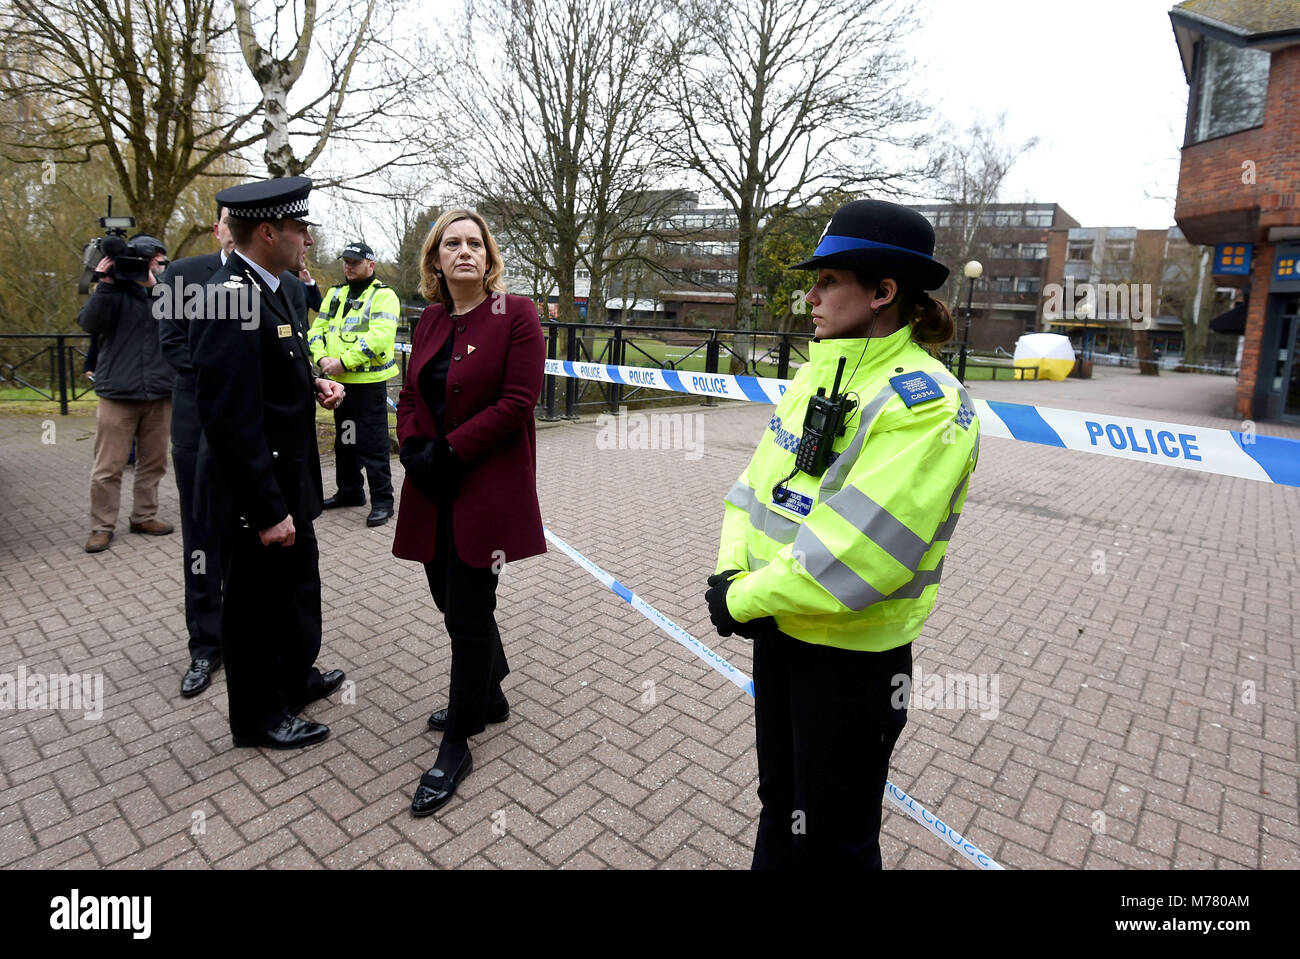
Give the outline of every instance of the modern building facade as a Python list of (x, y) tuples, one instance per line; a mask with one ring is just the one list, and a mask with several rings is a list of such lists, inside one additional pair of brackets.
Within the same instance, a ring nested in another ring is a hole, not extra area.
[(1300, 422), (1300, 365), (1295, 358), (1300, 335), (1300, 108), (1300, 0), (1185, 0), (1169, 12), (1189, 89), (1189, 100), (1175, 217), (1188, 242), (1216, 247), (1213, 269), (1217, 285), (1241, 287), (1248, 300), (1237, 394), (1237, 414), (1248, 419), (1276, 418)]
[(970, 294), (969, 283), (961, 272), (964, 261), (978, 259), (983, 266), (983, 277), (974, 285), (972, 310), (976, 320), (971, 324), (970, 349), (989, 352), (999, 346), (1009, 350), (1022, 333), (1043, 330), (1045, 286), (1063, 273), (1067, 233), (1080, 224), (1057, 204), (1029, 203), (994, 203), (977, 210), (953, 204), (933, 204), (912, 206), (933, 224), (936, 234), (936, 257), (953, 268), (947, 283), (933, 295), (951, 305), (961, 330)]

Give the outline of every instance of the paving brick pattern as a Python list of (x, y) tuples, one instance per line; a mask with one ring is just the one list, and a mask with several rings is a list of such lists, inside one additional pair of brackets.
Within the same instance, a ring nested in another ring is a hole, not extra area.
[[(5, 409), (0, 421), (0, 673), (101, 673), (106, 705), (98, 721), (71, 710), (0, 711), (0, 867), (173, 868), (743, 868), (749, 864), (758, 809), (751, 706), (746, 697), (556, 552), (505, 568), (498, 615), (513, 673), (505, 684), (513, 716), (472, 741), (476, 769), (438, 816), (412, 820), (406, 806), (437, 745), (424, 719), (445, 701), (450, 649), (419, 567), (390, 557), (392, 526), (366, 530), (363, 509), (335, 511), (318, 520), (326, 631), (320, 665), (347, 669), (356, 701), (313, 704), (307, 714), (332, 726), (331, 739), (306, 751), (279, 754), (231, 747), (223, 675), (196, 700), (176, 695), (186, 662), (180, 537), (148, 538), (121, 531), (109, 552), (84, 554), (93, 419), (56, 417), (56, 443), (42, 443), (42, 418)], [(986, 674), (999, 682), (996, 718), (970, 708), (912, 709), (890, 771), (894, 781), (1009, 868), (1300, 868), (1297, 738), (1300, 490), (1000, 440), (988, 440), (947, 562), (938, 605), (914, 651), (924, 672)], [(539, 431), (542, 512), (553, 530), (744, 670), (752, 663), (748, 641), (712, 634), (701, 594), (715, 554), (722, 500), (770, 415), (764, 406), (673, 409), (703, 418), (704, 452), (598, 450), (593, 416)], [(1233, 428), (1231, 379), (1101, 370), (1092, 383), (975, 383), (976, 396)], [(886, 802), (881, 847), (888, 868), (968, 868), (957, 854)], [(163, 480), (162, 518), (177, 518), (172, 475)], [(1260, 431), (1300, 437), (1300, 430), (1266, 424)]]

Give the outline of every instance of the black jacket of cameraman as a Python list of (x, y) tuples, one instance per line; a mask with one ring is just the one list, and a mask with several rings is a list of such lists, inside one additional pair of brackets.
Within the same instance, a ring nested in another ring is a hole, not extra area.
[(94, 383), (95, 392), (104, 398), (126, 400), (150, 400), (170, 398), (175, 374), (160, 349), (158, 323), (153, 313), (153, 298), (151, 291), (137, 283), (119, 280), (111, 284), (100, 282), (78, 314), (77, 321), (80, 327), (90, 333), (98, 334), (99, 344)]

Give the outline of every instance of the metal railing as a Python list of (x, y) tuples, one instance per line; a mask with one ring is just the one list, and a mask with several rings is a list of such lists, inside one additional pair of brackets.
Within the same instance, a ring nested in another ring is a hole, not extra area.
[[(567, 323), (545, 322), (548, 358), (580, 362), (696, 371), (713, 374), (733, 372), (789, 378), (796, 367), (807, 360), (808, 332), (707, 330), (689, 327)], [(92, 393), (93, 384), (79, 381), (90, 334), (0, 334), (0, 390), (22, 390), (31, 396), (2, 396), (2, 400), (58, 401), (61, 415), (68, 415), (69, 403)], [(582, 410), (605, 409), (615, 413), (621, 405), (660, 403), (675, 401), (650, 387), (636, 387), (547, 375), (538, 413), (546, 421), (576, 418)], [(406, 380), (408, 353), (398, 353), (401, 376), (388, 383), (392, 397)], [(409, 342), (411, 336), (406, 328), (398, 328), (398, 342)], [(717, 399), (704, 398), (705, 405), (717, 405)]]
[[(697, 370), (698, 358), (693, 365), (687, 362), (702, 353), (703, 368), (697, 371), (714, 374), (734, 370), (741, 375), (762, 375), (789, 378), (792, 366), (807, 361), (807, 345), (812, 333), (788, 333), (772, 331), (743, 332), (688, 327), (566, 323), (546, 322), (547, 359), (597, 364)], [(547, 375), (539, 409), (543, 420), (575, 419), (583, 409), (602, 408), (612, 412), (632, 402), (663, 403), (662, 390)], [(665, 347), (662, 359), (643, 347), (650, 345), (651, 340)], [(727, 354), (728, 370), (721, 370), (722, 354)], [(706, 397), (704, 405), (715, 406), (718, 400)], [(687, 352), (668, 354), (674, 346)], [(687, 342), (668, 343), (664, 336)], [(559, 395), (563, 391), (563, 412)]]
[(89, 344), (90, 334), (0, 334), (0, 390), (29, 390), (33, 396), (6, 396), (2, 398), (17, 401), (58, 401), (61, 415), (69, 415), (69, 402), (79, 399), (94, 389), (88, 381), (79, 389), (78, 382), (86, 352), (81, 346)]

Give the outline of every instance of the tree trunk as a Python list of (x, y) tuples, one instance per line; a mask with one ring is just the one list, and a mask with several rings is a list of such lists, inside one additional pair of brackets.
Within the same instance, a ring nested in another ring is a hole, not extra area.
[(1134, 338), (1139, 370), (1142, 375), (1159, 375), (1159, 365), (1154, 356), (1148, 335), (1146, 330), (1135, 330)]

